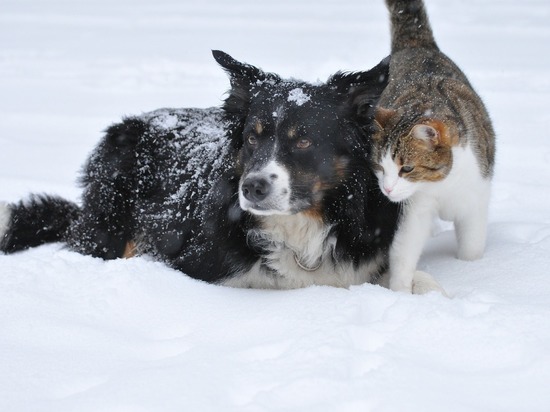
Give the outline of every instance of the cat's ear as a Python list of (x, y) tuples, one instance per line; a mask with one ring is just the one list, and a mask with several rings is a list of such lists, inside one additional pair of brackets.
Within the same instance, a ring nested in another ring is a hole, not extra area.
[(251, 90), (253, 86), (269, 80), (275, 83), (280, 81), (280, 77), (272, 73), (267, 73), (256, 67), (236, 60), (225, 52), (213, 49), (212, 53), (214, 58), (221, 67), (226, 71), (229, 76), (231, 87), (229, 94), (225, 101), (224, 108), (228, 113), (240, 115), (244, 115), (247, 113), (251, 97)]
[(436, 146), (439, 144), (440, 134), (438, 130), (430, 125), (424, 124), (417, 124), (412, 128), (410, 133), (412, 137), (423, 141), (432, 146)]
[(452, 134), (450, 129), (444, 122), (436, 120), (431, 120), (427, 122), (415, 125), (411, 130), (411, 136), (427, 143), (432, 146), (438, 146), (445, 145), (450, 146), (455, 144), (454, 132)]
[(382, 130), (385, 128), (389, 121), (397, 112), (396, 110), (386, 108), (382, 107), (376, 107), (375, 112), (374, 118), (374, 122), (376, 127)]

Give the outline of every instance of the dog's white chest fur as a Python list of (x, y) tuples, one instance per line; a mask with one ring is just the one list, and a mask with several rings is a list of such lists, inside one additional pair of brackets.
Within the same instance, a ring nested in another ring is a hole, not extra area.
[(382, 258), (374, 259), (368, 264), (355, 266), (350, 262), (339, 262), (334, 256), (336, 238), (330, 235), (330, 226), (325, 225), (320, 219), (301, 213), (296, 215), (286, 216), (267, 216), (261, 218), (261, 229), (249, 232), (249, 241), (261, 245), (268, 253), (248, 271), (238, 273), (234, 276), (223, 281), (223, 285), (235, 287), (274, 289), (291, 289), (304, 287), (312, 285), (326, 285), (342, 287), (369, 282), (373, 274), (377, 272), (379, 266), (382, 262)]

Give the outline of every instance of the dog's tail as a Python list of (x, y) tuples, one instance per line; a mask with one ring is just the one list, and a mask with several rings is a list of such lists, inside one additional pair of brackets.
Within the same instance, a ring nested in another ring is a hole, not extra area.
[(11, 253), (26, 249), (47, 243), (65, 240), (70, 224), (79, 217), (79, 207), (74, 203), (58, 197), (42, 195), (33, 195), (29, 199), (12, 204), (0, 203), (0, 252)]
[(437, 48), (423, 0), (386, 0), (386, 4), (390, 13), (391, 24), (392, 54), (404, 49), (419, 47)]

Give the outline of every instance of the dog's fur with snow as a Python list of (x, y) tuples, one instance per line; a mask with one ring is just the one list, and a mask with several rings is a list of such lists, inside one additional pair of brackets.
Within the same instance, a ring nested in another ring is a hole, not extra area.
[[(82, 182), (84, 190), (81, 206), (57, 197), (35, 196), (15, 204), (0, 205), (0, 250), (9, 253), (47, 242), (63, 241), (73, 250), (93, 256), (111, 259), (137, 253), (149, 254), (194, 278), (228, 286), (288, 289), (317, 284), (341, 286), (379, 281), (387, 268), (387, 256), (399, 216), (398, 206), (388, 201), (380, 192), (372, 172), (366, 168), (369, 148), (370, 109), (386, 85), (388, 61), (384, 61), (370, 71), (334, 75), (326, 83), (315, 85), (295, 80), (285, 80), (216, 51), (213, 56), (229, 75), (232, 87), (222, 108), (200, 109), (164, 109), (129, 118), (110, 127), (84, 167)], [(424, 276), (423, 288), (433, 289)]]

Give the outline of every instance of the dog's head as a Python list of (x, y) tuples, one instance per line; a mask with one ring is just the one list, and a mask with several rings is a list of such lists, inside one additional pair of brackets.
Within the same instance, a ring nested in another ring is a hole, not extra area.
[(237, 119), (237, 132), (232, 135), (239, 153), (239, 203), (242, 209), (257, 215), (285, 215), (308, 211), (320, 212), (325, 194), (340, 184), (348, 177), (358, 156), (365, 162), (366, 151), (363, 129), (370, 121), (370, 109), (383, 90), (387, 82), (389, 59), (383, 61), (369, 72), (337, 73), (325, 83), (314, 85), (295, 80), (285, 80), (272, 73), (267, 73), (251, 65), (238, 62), (224, 52), (214, 51), (213, 55), (217, 61), (229, 74), (232, 87), (223, 107), (230, 118)]

